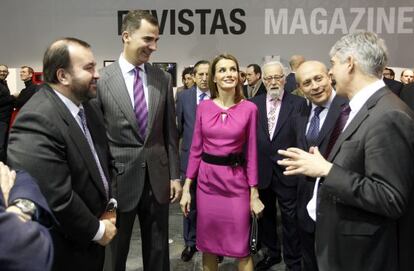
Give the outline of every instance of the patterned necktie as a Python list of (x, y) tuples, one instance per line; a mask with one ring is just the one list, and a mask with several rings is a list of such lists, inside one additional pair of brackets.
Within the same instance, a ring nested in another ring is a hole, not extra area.
[(89, 145), (99, 171), (101, 179), (105, 189), (107, 198), (108, 198), (109, 187), (108, 186), (108, 182), (104, 173), (100, 162), (96, 151), (93, 143), (93, 139), (92, 138), (89, 130), (87, 126), (86, 118), (83, 107), (79, 109), (78, 115), (80, 118), (82, 126), (82, 129)]
[(205, 92), (202, 92), (199, 96), (199, 102), (203, 101), (207, 95)]
[(268, 114), (268, 124), (269, 136), (271, 140), (272, 138), (276, 123), (276, 119), (277, 105), (278, 99), (276, 98), (274, 98), (270, 100), (271, 107)]
[(145, 98), (143, 85), (142, 80), (139, 73), (140, 69), (141, 68), (137, 67), (134, 70), (135, 75), (134, 80), (133, 90), (134, 98), (134, 112), (137, 120), (139, 135), (144, 139), (146, 135), (146, 130), (148, 122), (148, 111), (147, 104)]
[(351, 111), (350, 105), (346, 105), (342, 107), (341, 112), (336, 122), (333, 130), (331, 134), (330, 138), (326, 152), (325, 157), (328, 158), (331, 151), (343, 129), (349, 117), (349, 115)]
[(317, 141), (320, 128), (320, 120), (319, 115), (324, 109), (324, 107), (318, 106), (314, 108), (314, 114), (310, 121), (310, 123), (306, 137), (308, 144), (308, 146), (315, 146), (315, 145)]

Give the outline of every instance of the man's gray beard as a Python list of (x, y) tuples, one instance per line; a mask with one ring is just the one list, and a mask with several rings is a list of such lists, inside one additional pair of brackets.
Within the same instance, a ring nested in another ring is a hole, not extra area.
[(269, 95), (272, 99), (277, 98), (281, 97), (280, 96), (281, 91), (280, 88), (276, 87), (278, 88), (269, 89)]

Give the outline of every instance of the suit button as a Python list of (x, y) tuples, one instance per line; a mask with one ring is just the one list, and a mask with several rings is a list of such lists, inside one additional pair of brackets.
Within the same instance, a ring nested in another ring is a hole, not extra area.
[(142, 162), (141, 165), (142, 168), (145, 168), (146, 167), (146, 163), (144, 162)]

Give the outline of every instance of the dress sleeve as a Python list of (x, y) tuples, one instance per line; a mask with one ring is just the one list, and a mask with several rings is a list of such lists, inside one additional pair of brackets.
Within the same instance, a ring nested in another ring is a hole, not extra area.
[(190, 151), (187, 169), (186, 176), (188, 178), (193, 179), (197, 177), (198, 175), (198, 171), (201, 159), (201, 157), (203, 150), (202, 126), (202, 120), (201, 115), (202, 117), (203, 106), (200, 104), (197, 108), (196, 115), (195, 124)]
[(247, 137), (246, 146), (246, 171), (247, 181), (250, 186), (258, 186), (258, 174), (257, 151), (257, 124), (258, 112), (257, 108), (254, 104), (249, 116), (248, 122), (246, 126), (246, 139)]

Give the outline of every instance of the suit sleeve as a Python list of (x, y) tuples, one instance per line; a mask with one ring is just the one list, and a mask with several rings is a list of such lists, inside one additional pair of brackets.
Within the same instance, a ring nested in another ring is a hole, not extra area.
[(177, 120), (177, 124), (178, 134), (179, 138), (182, 137), (183, 131), (183, 96), (183, 92), (181, 92), (177, 94), (176, 110)]
[(59, 223), (59, 227), (67, 234), (69, 238), (76, 241), (82, 245), (88, 245), (95, 235), (99, 227), (99, 220), (90, 210), (77, 193), (73, 190), (72, 185), (71, 169), (67, 160), (67, 145), (60, 130), (42, 114), (25, 111), (19, 115), (18, 119), (15, 123), (10, 136), (8, 152), (8, 161), (13, 168), (25, 170), (38, 180), (39, 186), (56, 218)]
[[(23, 222), (13, 213), (6, 212), (2, 197), (0, 197), (0, 265), (3, 270), (28, 270), (41, 271), (50, 270), (53, 259), (53, 246), (51, 237), (47, 229), (37, 222), (33, 221)], [(18, 193), (25, 189), (25, 187), (13, 187), (14, 193)], [(35, 201), (38, 196), (34, 195), (29, 195), (26, 197)], [(1, 188), (0, 193), (2, 193)]]
[(201, 160), (201, 157), (203, 150), (202, 124), (201, 113), (204, 104), (206, 103), (201, 103), (197, 108), (193, 135), (188, 162), (186, 177), (191, 179), (195, 179), (198, 175), (198, 171)]
[(378, 118), (365, 128), (367, 132), (364, 138), (357, 142), (344, 141), (341, 146), (341, 152), (348, 151), (341, 165), (334, 164), (323, 184), (327, 191), (336, 196), (341, 203), (359, 208), (369, 212), (395, 219), (401, 216), (406, 210), (413, 186), (414, 174), (413, 162), (414, 152), (414, 123), (412, 118), (407, 114), (400, 111), (392, 111)]
[(172, 81), (171, 76), (167, 73), (168, 84), (165, 115), (164, 122), (165, 120), (164, 127), (164, 132), (166, 135), (166, 143), (168, 151), (169, 171), (170, 175), (170, 179), (180, 179), (179, 168), (178, 145), (178, 137), (176, 120), (175, 103), (173, 95)]
[(251, 112), (247, 127), (246, 136), (247, 140), (246, 153), (246, 167), (247, 179), (249, 186), (258, 186), (258, 171), (257, 164), (258, 166), (257, 157), (257, 135), (256, 131), (257, 129), (257, 125), (258, 111), (256, 106), (254, 104), (254, 110)]

